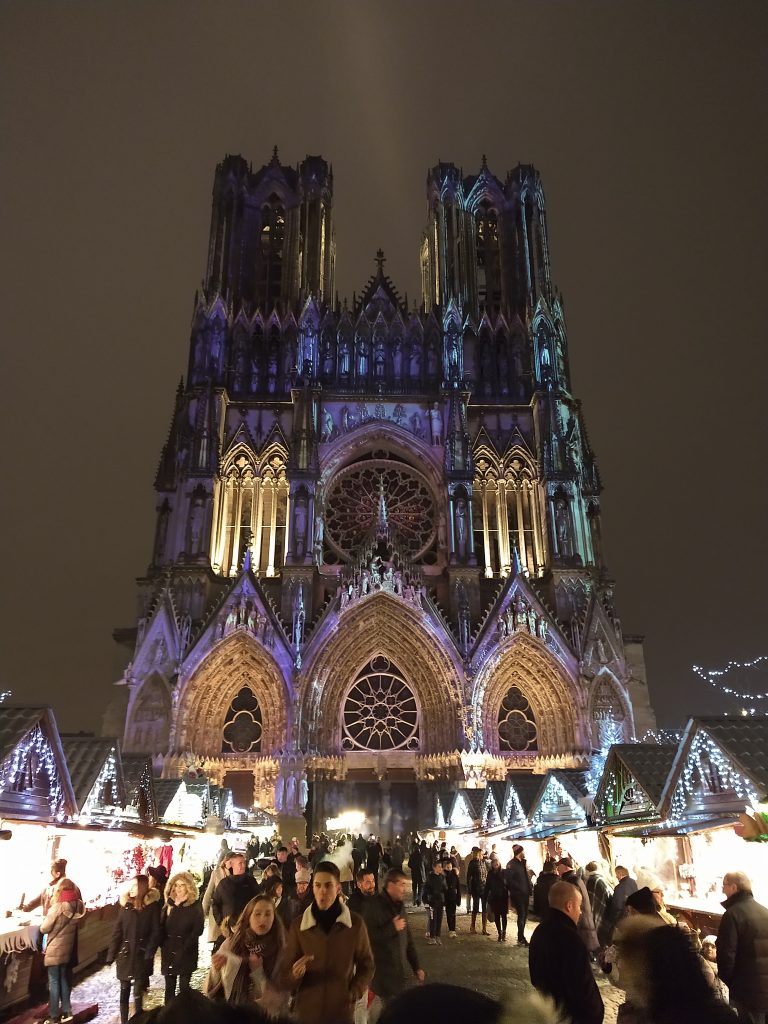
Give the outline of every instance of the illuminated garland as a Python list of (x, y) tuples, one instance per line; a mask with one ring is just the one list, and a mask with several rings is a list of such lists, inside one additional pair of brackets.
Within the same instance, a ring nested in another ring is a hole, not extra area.
[(104, 763), (97, 779), (92, 788), (80, 814), (80, 818), (89, 818), (103, 806), (102, 795), (104, 787), (108, 780), (112, 779), (115, 791), (113, 795), (117, 798), (117, 763), (114, 749), (113, 748)]
[(42, 767), (46, 774), (49, 782), (48, 801), (52, 817), (61, 821), (65, 816), (65, 799), (63, 790), (59, 780), (59, 773), (55, 755), (53, 750), (38, 724), (14, 749), (12, 753), (7, 757), (0, 770), (0, 792), (11, 790), (20, 772), (26, 768), (33, 754), (38, 760), (38, 773)]
[(673, 730), (660, 729), (658, 730), (647, 730), (640, 742), (647, 743), (655, 743), (659, 745), (673, 745), (678, 746), (682, 738), (682, 732)]
[(699, 730), (694, 738), (672, 798), (670, 816), (674, 821), (684, 813), (687, 802), (696, 793), (694, 773), (698, 772), (698, 779), (702, 780), (705, 773), (702, 767), (702, 754), (706, 754), (717, 771), (724, 793), (732, 789), (746, 805), (757, 805), (760, 796), (748, 780), (735, 769), (730, 760), (713, 740), (703, 730)]
[(555, 776), (551, 776), (547, 784), (535, 814), (532, 818), (532, 823), (538, 825), (543, 823), (545, 809), (551, 812), (557, 809), (560, 805), (565, 804), (569, 807), (573, 817), (581, 820), (585, 820), (586, 814), (584, 808), (568, 793), (562, 784)]
[(513, 784), (510, 784), (506, 794), (506, 798), (503, 810), (503, 824), (510, 824), (514, 821), (522, 820), (525, 816), (520, 802), (519, 797)]
[(498, 826), (502, 824), (493, 792), (489, 787), (485, 794), (482, 816), (482, 821), (483, 827), (489, 828)]
[(747, 662), (730, 661), (724, 669), (708, 671), (697, 665), (692, 666), (693, 672), (716, 689), (725, 694), (742, 700), (753, 701), (768, 700), (768, 692), (756, 694), (748, 693), (743, 693), (719, 684), (717, 680), (725, 676), (734, 669), (750, 669), (758, 665), (768, 662), (768, 655), (764, 655)]

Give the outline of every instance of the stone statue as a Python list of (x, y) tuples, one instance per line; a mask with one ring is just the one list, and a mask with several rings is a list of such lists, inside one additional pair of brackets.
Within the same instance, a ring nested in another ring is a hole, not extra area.
[(331, 411), (326, 406), (323, 410), (322, 419), (322, 426), (320, 438), (321, 442), (327, 442), (332, 440), (336, 430), (335, 425)]
[(410, 375), (413, 380), (418, 380), (420, 376), (420, 367), (421, 355), (418, 344), (414, 344), (412, 347), (410, 357)]
[(279, 812), (283, 811), (284, 807), (285, 785), (285, 781), (282, 775), (278, 775), (275, 782), (275, 809)]
[(353, 424), (350, 423), (350, 416), (348, 407), (344, 405), (341, 411), (341, 427), (342, 433), (346, 434), (349, 430)]
[(200, 553), (204, 512), (204, 498), (198, 494), (193, 500), (193, 505), (190, 515), (190, 553), (194, 555)]
[(256, 635), (257, 629), (257, 612), (255, 603), (252, 603), (248, 613), (247, 624), (247, 629)]
[(324, 524), (324, 520), (322, 514), (318, 511), (315, 516), (314, 527), (314, 542), (313, 551), (315, 564), (319, 566), (323, 563)]
[(225, 622), (224, 633), (226, 634), (237, 628), (239, 617), (239, 604), (234, 602), (231, 606)]
[(350, 351), (348, 339), (343, 338), (340, 345), (339, 352), (339, 374), (346, 377), (350, 371)]
[(402, 343), (398, 341), (394, 345), (393, 360), (393, 371), (395, 380), (400, 380), (402, 373)]
[(295, 811), (296, 797), (296, 777), (292, 774), (287, 778), (285, 793), (285, 810), (289, 813)]
[(360, 337), (357, 343), (356, 355), (357, 359), (357, 374), (359, 378), (366, 378), (368, 371), (368, 365), (369, 357), (367, 339)]
[(563, 498), (558, 498), (555, 504), (555, 524), (558, 547), (558, 551), (561, 557), (571, 557), (573, 552), (571, 535), (567, 504)]
[(427, 372), (429, 377), (432, 378), (436, 376), (437, 372), (437, 365), (438, 361), (437, 356), (437, 352), (434, 344), (430, 344), (427, 353)]
[(297, 559), (303, 557), (306, 549), (307, 517), (307, 502), (306, 497), (302, 494), (297, 499), (294, 508), (294, 548)]
[(424, 439), (424, 429), (421, 415), (418, 411), (414, 411), (410, 418), (411, 423), (414, 436)]
[(441, 445), (443, 440), (443, 423), (442, 414), (436, 401), (429, 412), (432, 445), (437, 446)]
[(306, 777), (302, 774), (299, 783), (299, 806), (301, 811), (305, 810), (308, 800), (308, 785)]
[(293, 640), (294, 648), (298, 651), (303, 643), (304, 635), (305, 616), (304, 593), (304, 586), (303, 582), (299, 582), (296, 589), (293, 606)]
[(458, 558), (462, 561), (466, 561), (467, 551), (467, 505), (466, 501), (463, 497), (459, 497), (455, 504), (454, 518), (455, 526), (455, 547)]
[(405, 410), (402, 404), (397, 403), (394, 408), (392, 418), (396, 425), (402, 426), (405, 418)]

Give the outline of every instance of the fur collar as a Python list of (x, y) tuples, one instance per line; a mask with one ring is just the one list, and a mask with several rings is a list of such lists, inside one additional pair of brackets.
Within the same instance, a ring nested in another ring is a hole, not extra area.
[(186, 886), (189, 894), (183, 905), (187, 906), (191, 906), (195, 904), (199, 897), (199, 892), (197, 884), (191, 873), (182, 871), (173, 874), (169, 879), (165, 887), (165, 902), (169, 908), (176, 906), (173, 900), (173, 887), (176, 882), (183, 882)]
[[(158, 889), (149, 889), (144, 899), (144, 907), (146, 908), (161, 900), (161, 895)], [(132, 906), (132, 896), (131, 898), (127, 892), (121, 895), (119, 902), (122, 907)]]
[[(318, 926), (318, 923), (312, 911), (311, 904), (305, 911), (301, 919), (300, 932)], [(341, 912), (334, 922), (349, 928), (352, 928), (352, 920), (350, 911), (346, 903), (343, 902)]]

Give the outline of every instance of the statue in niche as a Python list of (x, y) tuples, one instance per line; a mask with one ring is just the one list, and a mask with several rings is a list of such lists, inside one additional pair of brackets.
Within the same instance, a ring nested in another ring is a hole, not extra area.
[(187, 648), (189, 644), (191, 634), (192, 622), (191, 616), (189, 614), (185, 614), (182, 618), (180, 624), (180, 652), (183, 653)]
[(421, 414), (415, 410), (410, 419), (413, 433), (418, 438), (424, 439), (424, 428)]
[(367, 340), (363, 337), (359, 337), (357, 344), (356, 354), (357, 364), (357, 374), (359, 378), (363, 378), (367, 377), (368, 369), (369, 353)]
[(257, 611), (255, 603), (251, 603), (248, 613), (246, 626), (249, 631), (257, 635), (257, 621), (258, 623)]
[(315, 564), (319, 566), (323, 564), (324, 525), (323, 515), (318, 511), (315, 516), (314, 527), (314, 544), (313, 551)]
[(465, 561), (467, 554), (467, 542), (468, 538), (467, 519), (467, 502), (463, 496), (456, 499), (454, 515), (456, 553), (460, 561)]
[(278, 812), (283, 811), (284, 807), (285, 787), (285, 780), (282, 775), (278, 775), (275, 782), (275, 808)]
[(559, 553), (563, 557), (570, 558), (573, 554), (573, 549), (570, 526), (567, 504), (564, 498), (560, 497), (555, 501), (555, 527)]
[(322, 426), (320, 438), (321, 442), (326, 442), (331, 441), (336, 431), (335, 425), (331, 411), (326, 407), (324, 407), (322, 417)]
[(430, 378), (434, 378), (437, 374), (437, 368), (438, 362), (436, 346), (432, 343), (428, 346), (427, 355), (427, 373)]
[(574, 416), (570, 414), (567, 428), (564, 436), (565, 452), (567, 461), (572, 469), (576, 471), (580, 468), (581, 463), (580, 454), (580, 443), (578, 422)]
[(239, 620), (239, 611), (240, 613), (239, 603), (235, 602), (231, 606), (225, 622), (224, 629), (225, 635), (233, 630), (237, 627)]
[(341, 341), (339, 349), (339, 374), (342, 376), (348, 376), (350, 371), (350, 350), (349, 341), (344, 337)]
[(541, 380), (548, 380), (551, 376), (551, 358), (546, 337), (542, 335), (540, 338), (540, 350), (539, 359)]
[(277, 356), (273, 351), (269, 357), (267, 374), (268, 380), (267, 390), (271, 394), (275, 393), (277, 385)]
[(246, 382), (248, 378), (249, 363), (246, 348), (245, 340), (241, 339), (238, 348), (235, 364), (234, 386), (236, 391), (244, 391), (246, 388)]
[(322, 369), (323, 375), (327, 378), (331, 378), (333, 374), (333, 351), (331, 339), (326, 334), (323, 339), (322, 354)]
[(221, 325), (217, 322), (212, 325), (210, 335), (210, 356), (209, 365), (212, 376), (217, 374), (221, 349), (222, 333)]
[(384, 380), (386, 373), (386, 356), (383, 338), (377, 337), (374, 355), (374, 377), (378, 380)]
[(307, 507), (307, 500), (304, 494), (300, 494), (297, 498), (294, 508), (294, 533), (295, 543), (294, 545), (296, 557), (300, 558), (304, 556), (306, 548), (307, 520), (308, 516)]
[(443, 423), (442, 414), (436, 401), (429, 412), (429, 416), (431, 432), (431, 440), (433, 446), (438, 446), (442, 444), (443, 436)]
[(410, 357), (410, 376), (413, 381), (417, 381), (420, 379), (421, 363), (421, 353), (418, 344), (414, 344), (412, 347)]
[(203, 525), (204, 511), (204, 497), (198, 493), (193, 500), (193, 504), (190, 515), (190, 523), (189, 527), (190, 533), (190, 554), (195, 555), (200, 552)]
[(393, 356), (393, 371), (395, 380), (398, 381), (401, 379), (402, 371), (402, 342), (398, 339), (394, 345)]
[(470, 638), (470, 617), (469, 602), (464, 584), (461, 581), (457, 583), (457, 604), (459, 635), (459, 639), (460, 643), (464, 648), (468, 647)]
[(290, 813), (295, 810), (297, 784), (295, 776), (292, 774), (287, 778), (285, 793), (285, 810)]
[(451, 379), (458, 375), (459, 367), (459, 335), (455, 328), (450, 330), (448, 337), (448, 360)]
[(361, 402), (357, 404), (357, 413), (356, 422), (362, 424), (368, 421), (370, 417), (368, 411), (366, 402)]
[(308, 784), (305, 775), (302, 773), (299, 783), (299, 807), (302, 812), (305, 810), (308, 800)]
[(400, 404), (396, 404), (394, 408), (392, 418), (396, 425), (402, 426), (405, 418), (405, 411), (404, 407)]
[(558, 378), (562, 386), (566, 383), (564, 348), (564, 342), (562, 336), (558, 333), (556, 340), (556, 356)]
[(255, 357), (251, 360), (250, 393), (256, 393), (259, 388), (259, 362), (257, 357)]
[(341, 430), (345, 435), (354, 425), (354, 421), (346, 404), (341, 411)]

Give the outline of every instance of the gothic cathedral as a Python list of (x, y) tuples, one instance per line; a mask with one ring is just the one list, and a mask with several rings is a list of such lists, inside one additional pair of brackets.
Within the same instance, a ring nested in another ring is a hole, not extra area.
[(439, 163), (427, 175), (427, 224), (420, 247), (422, 301), (409, 307), (385, 272), (383, 252), (359, 294), (340, 302), (334, 291), (333, 172), (320, 156), (286, 167), (275, 154), (258, 172), (238, 156), (228, 156), (216, 169), (206, 275), (194, 309), (186, 381), (181, 383), (156, 477), (157, 517), (151, 563), (139, 583), (138, 625), (115, 633), (131, 657), (106, 720), (127, 751), (153, 754), (158, 772), (173, 777), (193, 767), (233, 789), (239, 806), (258, 805), (289, 820), (305, 815), (315, 831), (344, 809), (364, 809), (372, 830), (387, 834), (432, 822), (432, 793), (440, 785), (480, 787), (513, 771), (587, 766), (593, 751), (653, 727), (640, 638), (623, 634), (602, 552), (599, 473), (578, 399), (572, 394), (562, 302), (552, 284), (542, 179), (532, 166), (518, 166), (501, 181), (486, 167), (467, 177), (452, 164)]

